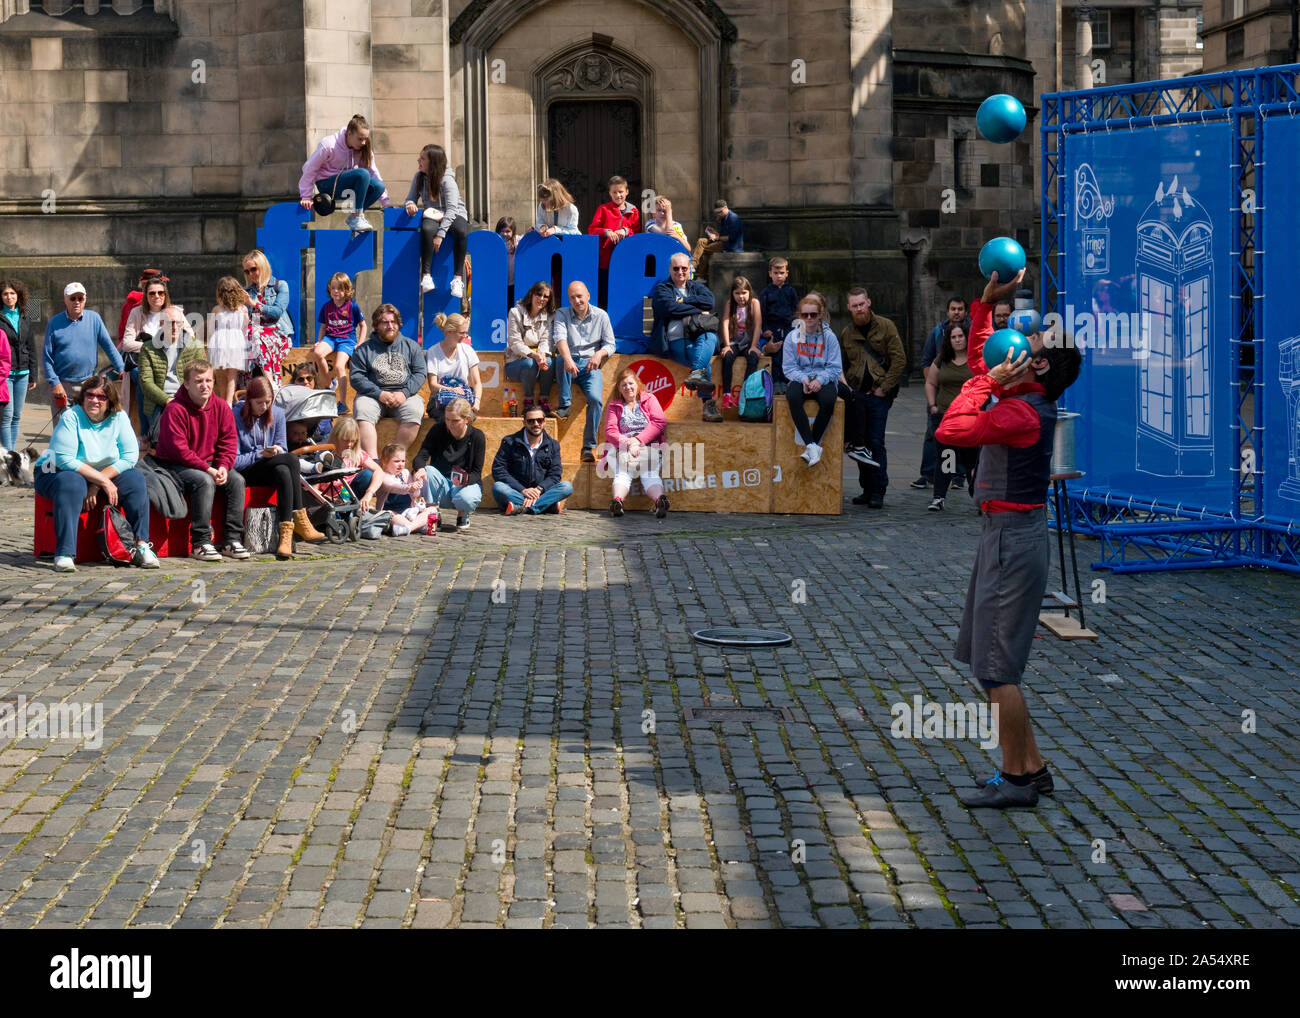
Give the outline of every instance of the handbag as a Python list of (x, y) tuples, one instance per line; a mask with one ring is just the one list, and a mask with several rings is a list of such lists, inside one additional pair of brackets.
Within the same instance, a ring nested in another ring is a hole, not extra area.
[(329, 195), (319, 192), (312, 197), (312, 206), (315, 213), (320, 216), (327, 216), (333, 213), (336, 207), (335, 195), (338, 187), (338, 175), (336, 175), (333, 189)]
[(696, 313), (682, 319), (685, 337), (692, 340), (705, 333), (717, 333), (720, 329), (720, 318), (714, 313)]
[(103, 511), (102, 524), (99, 533), (101, 548), (106, 560), (119, 567), (131, 565), (136, 544), (136, 538), (120, 506), (107, 505)]
[(245, 515), (244, 545), (252, 554), (263, 554), (271, 552), (278, 544), (278, 531), (274, 509), (270, 507), (247, 508)]

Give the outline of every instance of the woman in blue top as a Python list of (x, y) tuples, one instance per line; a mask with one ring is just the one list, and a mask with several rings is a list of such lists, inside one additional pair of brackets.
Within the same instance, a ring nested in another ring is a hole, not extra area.
[(101, 495), (109, 505), (120, 506), (138, 541), (131, 561), (140, 568), (159, 568), (159, 563), (148, 540), (150, 509), (144, 476), (135, 467), (139, 454), (138, 443), (127, 414), (121, 411), (119, 387), (99, 374), (85, 380), (73, 406), (59, 417), (52, 434), (49, 449), (37, 459), (34, 484), (37, 494), (53, 502), (56, 539), (55, 571), (73, 572), (80, 512), (94, 510)]
[(310, 541), (324, 540), (324, 535), (314, 529), (303, 507), (299, 460), (288, 452), (285, 411), (275, 404), (269, 380), (260, 376), (251, 380), (245, 394), (245, 399), (234, 407), (238, 444), (234, 467), (243, 477), (247, 486), (275, 487), (279, 540), (276, 557), (283, 560), (293, 557), (293, 536)]
[(288, 310), (290, 296), (288, 282), (274, 278), (267, 256), (258, 248), (245, 255), (242, 264), (246, 279), (247, 302), (251, 321), (248, 352), (246, 360), (249, 372), (267, 377), (274, 389), (280, 385), (282, 360), (292, 346), (293, 325)]
[(8, 340), (12, 358), (9, 380), (9, 401), (4, 403), (0, 417), (0, 445), (7, 449), (17, 448), (23, 409), (27, 393), (37, 385), (32, 369), (37, 360), (32, 324), (27, 318), (28, 291), (23, 282), (16, 279), (0, 280), (0, 331)]

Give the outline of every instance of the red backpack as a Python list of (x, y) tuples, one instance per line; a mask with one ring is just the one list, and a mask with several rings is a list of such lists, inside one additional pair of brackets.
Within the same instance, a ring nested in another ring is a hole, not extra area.
[(120, 506), (109, 506), (104, 507), (102, 525), (99, 532), (101, 548), (106, 560), (117, 566), (130, 566), (132, 562), (136, 538)]

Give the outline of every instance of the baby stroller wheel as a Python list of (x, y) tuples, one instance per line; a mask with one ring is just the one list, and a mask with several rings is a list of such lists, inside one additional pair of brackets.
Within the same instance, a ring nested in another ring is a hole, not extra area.
[(327, 520), (326, 531), (327, 536), (331, 543), (339, 544), (344, 542), (347, 538), (347, 525), (340, 519), (336, 515)]
[(357, 542), (359, 538), (360, 525), (358, 515), (352, 514), (348, 519), (347, 524), (348, 536), (348, 540), (352, 542)]

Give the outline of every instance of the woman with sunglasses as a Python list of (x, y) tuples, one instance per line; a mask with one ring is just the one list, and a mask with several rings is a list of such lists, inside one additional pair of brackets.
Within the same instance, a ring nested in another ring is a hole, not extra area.
[(158, 569), (159, 563), (148, 540), (150, 509), (144, 476), (135, 467), (139, 454), (138, 443), (126, 413), (122, 412), (118, 392), (105, 376), (96, 374), (84, 380), (72, 406), (60, 417), (52, 432), (49, 449), (36, 461), (34, 483), (37, 494), (53, 502), (56, 539), (55, 571), (76, 572), (74, 561), (80, 513), (105, 504), (121, 507), (137, 541), (131, 561), (139, 568)]
[(245, 256), (242, 263), (245, 276), (250, 320), (249, 346), (246, 359), (250, 375), (263, 375), (277, 392), (280, 386), (282, 361), (292, 345), (293, 325), (288, 310), (290, 296), (287, 282), (273, 277), (269, 261), (261, 249), (254, 249)]
[[(141, 394), (141, 433), (147, 435), (154, 419), (180, 386), (184, 366), (180, 362), (181, 352), (188, 352), (187, 360), (204, 357), (204, 351), (185, 315), (182, 307), (171, 303), (167, 277), (158, 276), (146, 281), (142, 303), (129, 313), (121, 338), (122, 354), (138, 360)], [(124, 375), (122, 389), (122, 406), (129, 419), (130, 408), (127, 379)]]
[[(798, 436), (797, 443), (805, 446), (801, 456), (810, 467), (818, 463), (822, 455), (821, 440), (832, 420), (837, 396), (837, 381), (843, 368), (838, 340), (826, 320), (827, 312), (825, 300), (819, 293), (810, 292), (798, 304), (798, 316), (786, 338), (783, 349), (783, 370), (788, 380), (787, 397), (791, 414)], [(815, 399), (819, 405), (817, 415), (810, 427), (804, 404), (805, 399)]]
[[(551, 287), (543, 281), (537, 281), (510, 311), (507, 320), (507, 341), (505, 368), (505, 376), (510, 381), (521, 383), (524, 396), (522, 413), (526, 414), (528, 409), (536, 402), (548, 417), (555, 416), (545, 399), (555, 381), (555, 369), (550, 347), (550, 337), (554, 306)], [(542, 399), (536, 401), (539, 382)]]

